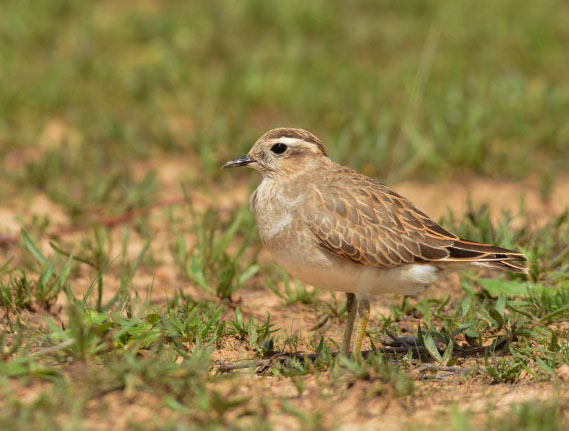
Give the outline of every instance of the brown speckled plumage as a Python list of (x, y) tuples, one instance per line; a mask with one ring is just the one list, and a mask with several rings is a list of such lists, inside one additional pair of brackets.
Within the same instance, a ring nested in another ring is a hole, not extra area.
[(335, 164), (323, 172), (315, 173), (307, 185), (310, 196), (307, 200), (305, 218), (306, 224), (318, 240), (319, 244), (331, 253), (359, 264), (375, 266), (381, 268), (391, 268), (410, 263), (443, 262), (482, 262), (514, 271), (524, 272), (525, 268), (517, 262), (526, 260), (521, 253), (492, 246), (462, 240), (433, 221), (409, 201), (380, 183), (340, 165)]

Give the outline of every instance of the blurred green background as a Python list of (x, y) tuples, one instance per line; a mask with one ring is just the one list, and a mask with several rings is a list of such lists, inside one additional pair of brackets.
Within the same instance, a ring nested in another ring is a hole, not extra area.
[(472, 174), (519, 179), (533, 175), (547, 180), (567, 169), (569, 157), (569, 3), (565, 1), (404, 1), (292, 0), (277, 2), (252, 1), (155, 1), (7, 0), (0, 7), (0, 198), (4, 200), (29, 188), (40, 189), (72, 215), (78, 215), (92, 204), (137, 206), (160, 188), (151, 174), (141, 179), (131, 172), (132, 163), (188, 154), (197, 156), (188, 168), (200, 170), (202, 179), (217, 180), (219, 162), (246, 151), (261, 133), (277, 125), (307, 128), (324, 139), (333, 159), (390, 182), (411, 178), (437, 180)]
[[(565, 0), (412, 0), (394, 1), (350, 0), (192, 0), (0, 0), (0, 430), (59, 429), (269, 429), (266, 419), (297, 418), (299, 428), (283, 420), (285, 429), (323, 430), (329, 421), (353, 429), (352, 417), (392, 427), (409, 420), (409, 429), (567, 430), (569, 270), (569, 214), (549, 203), (569, 188), (569, 2)], [(245, 153), (263, 132), (277, 126), (302, 127), (321, 137), (333, 159), (391, 184), (410, 179), (436, 183), (437, 195), (430, 195), (422, 182), (412, 196), (425, 195), (438, 208), (467, 199), (460, 191), (484, 177), (482, 195), (515, 205), (528, 188), (544, 202), (519, 200), (519, 214), (506, 211), (498, 219), (476, 198), (464, 210), (448, 211), (441, 223), (463, 237), (524, 251), (530, 262), (530, 281), (472, 275), (447, 280), (419, 299), (387, 298), (374, 310), (368, 332), (372, 347), (393, 336), (418, 335), (438, 365), (461, 366), (456, 381), (406, 360), (395, 366), (383, 360), (354, 364), (330, 356), (346, 315), (339, 296), (322, 297), (274, 269), (263, 252), (244, 196), (259, 177), (247, 171), (220, 172), (220, 163)], [(273, 352), (318, 352), (322, 359), (270, 366), (271, 379), (253, 377), (253, 373), (214, 374), (216, 362), (270, 356)], [(183, 183), (196, 209), (173, 206)], [(512, 180), (505, 190), (494, 194), (495, 179)], [(466, 363), (460, 355), (471, 348), (481, 356)], [(155, 204), (164, 211), (127, 211)], [(434, 340), (447, 346), (441, 357)], [(533, 225), (535, 211), (543, 223)]]

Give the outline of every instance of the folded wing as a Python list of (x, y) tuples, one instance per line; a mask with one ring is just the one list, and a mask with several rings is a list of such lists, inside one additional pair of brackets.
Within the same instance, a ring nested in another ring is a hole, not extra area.
[(321, 178), (307, 191), (310, 195), (309, 203), (304, 219), (319, 245), (335, 256), (360, 264), (370, 265), (382, 268), (391, 268), (410, 263), (449, 262), (480, 263), (501, 269), (517, 272), (528, 272), (521, 262), (527, 260), (521, 253), (489, 245), (463, 240), (444, 229), (419, 210), (409, 201), (383, 185), (369, 178), (343, 167), (337, 168), (345, 171)]

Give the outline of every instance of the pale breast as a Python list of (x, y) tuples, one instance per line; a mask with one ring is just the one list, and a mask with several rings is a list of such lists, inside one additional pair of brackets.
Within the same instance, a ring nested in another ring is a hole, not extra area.
[(264, 180), (260, 185), (255, 192), (251, 207), (254, 207), (254, 212), (261, 238), (266, 246), (271, 250), (294, 247), (302, 240), (302, 217), (300, 217), (300, 211), (302, 211), (302, 193), (296, 193), (288, 187), (273, 181)]

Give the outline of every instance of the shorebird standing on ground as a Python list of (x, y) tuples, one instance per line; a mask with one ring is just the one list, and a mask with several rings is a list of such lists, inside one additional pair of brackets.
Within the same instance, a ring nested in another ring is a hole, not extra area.
[(308, 284), (324, 289), (346, 293), (348, 317), (341, 350), (344, 355), (349, 354), (354, 323), (357, 309), (362, 321), (353, 352), (355, 358), (359, 356), (370, 313), (369, 295), (395, 293), (408, 295), (420, 292), (447, 271), (475, 265), (522, 273), (528, 272), (523, 263), (526, 259), (521, 253), (490, 245), (463, 240), (437, 224), (406, 199), (377, 181), (331, 161), (319, 139), (309, 132), (299, 129), (279, 128), (267, 132), (254, 144), (248, 154), (223, 164), (223, 168), (245, 166), (253, 167), (262, 174), (262, 182), (250, 198), (250, 208), (254, 212), (261, 238), (277, 262), (293, 276)]

